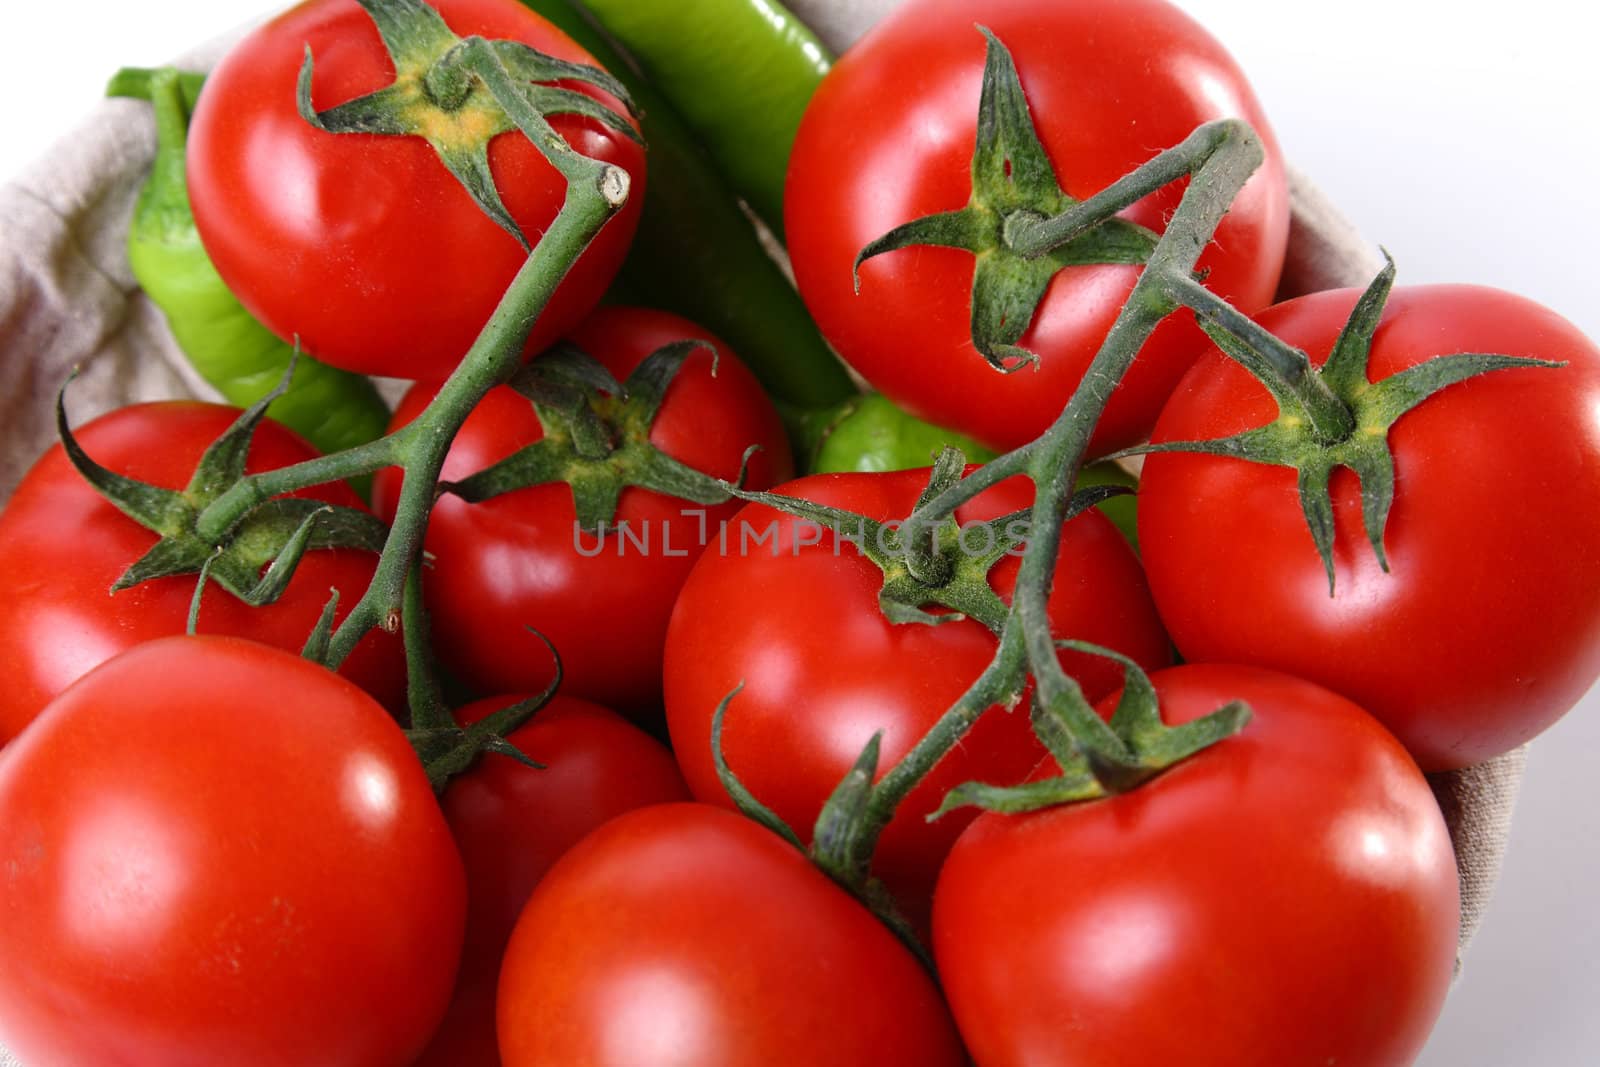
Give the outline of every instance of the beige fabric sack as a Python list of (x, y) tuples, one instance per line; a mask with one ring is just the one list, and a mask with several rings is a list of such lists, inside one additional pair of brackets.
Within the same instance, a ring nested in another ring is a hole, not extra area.
[[(53, 406), (56, 393), (74, 366), (83, 370), (68, 399), (74, 424), (131, 401), (180, 396), (217, 397), (190, 369), (175, 346), (160, 314), (134, 285), (123, 245), (136, 193), (153, 155), (154, 131), (147, 104), (108, 99), (48, 155), (0, 191), (0, 378), (11, 385), (0, 398), (0, 501), (4, 500), (36, 457), (54, 442)], [(1454, 840), (1462, 885), (1462, 949), (1476, 929), (1499, 872), (1525, 756), (1521, 749), (1485, 765), (1431, 779)], [(1282, 294), (1288, 296), (1331, 287), (1365, 285), (1378, 269), (1377, 254), (1304, 177), (1293, 177), (1293, 229)], [(893, 4), (894, 0), (790, 0), (789, 5), (839, 52)], [(204, 70), (221, 54), (227, 42), (215, 42), (183, 58), (183, 66)], [(20, 1066), (0, 1047), (0, 1067)]]

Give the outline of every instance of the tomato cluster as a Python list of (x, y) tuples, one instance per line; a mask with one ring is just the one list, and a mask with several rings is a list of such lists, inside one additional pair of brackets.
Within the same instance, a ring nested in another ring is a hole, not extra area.
[[(1542, 732), (1600, 676), (1600, 350), (1552, 312), (1500, 291), (1463, 287), (1326, 291), (1274, 305), (1289, 220), (1284, 164), (1249, 85), (1218, 44), (1163, 0), (908, 0), (821, 80), (789, 158), (784, 228), (799, 292), (831, 346), (873, 387), (880, 437), (902, 407), (917, 442), (944, 425), (1009, 454), (977, 467), (948, 448), (927, 469), (793, 476), (815, 414), (780, 405), (714, 331), (668, 311), (601, 301), (639, 223), (646, 160), (621, 86), (562, 32), (512, 0), (312, 0), (251, 33), (210, 78), (194, 116), (188, 173), (195, 220), (223, 279), (270, 329), (342, 368), (413, 380), (382, 440), (324, 458), (261, 413), (192, 402), (137, 404), (64, 431), (0, 512), (0, 961), (0, 1040), (31, 1064), (955, 1064), (1095, 1066), (1412, 1063), (1438, 1015), (1455, 963), (1461, 900), (1449, 830), (1424, 775), (1492, 759)], [(1112, 488), (1072, 488), (1085, 459), (1143, 454), (1136, 546), (1096, 508)], [(370, 510), (343, 478), (375, 473)]]

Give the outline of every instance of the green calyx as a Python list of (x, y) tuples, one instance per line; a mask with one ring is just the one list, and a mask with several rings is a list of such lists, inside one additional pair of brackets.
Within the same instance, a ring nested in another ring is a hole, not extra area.
[(1242, 702), (1232, 702), (1203, 717), (1175, 727), (1162, 722), (1157, 694), (1147, 674), (1131, 659), (1115, 651), (1081, 641), (1059, 641), (1059, 648), (1109, 658), (1123, 666), (1125, 682), (1121, 697), (1109, 723), (1102, 720), (1074, 686), (1063, 700), (1048, 702), (1035, 701), (1031, 712), (1034, 731), (1056, 762), (1060, 773), (1049, 778), (1010, 787), (967, 782), (948, 792), (933, 819), (962, 807), (975, 806), (988, 811), (1017, 814), (1063, 804), (1091, 800), (1129, 791), (1193, 755), (1241, 731), (1250, 722), (1251, 710)]
[(452, 726), (421, 730), (407, 730), (406, 735), (423, 766), (426, 775), (436, 795), (443, 794), (449, 782), (471, 768), (483, 756), (493, 754), (508, 757), (532, 770), (545, 770), (545, 765), (534, 760), (504, 738), (505, 734), (514, 730), (548, 702), (548, 695), (542, 694), (500, 710), (508, 717), (505, 723), (482, 720), (469, 726)]
[(975, 255), (971, 308), (971, 333), (974, 346), (995, 369), (1010, 372), (1037, 361), (1038, 356), (1016, 345), (1027, 330), (1054, 275), (1067, 266), (1099, 264), (1145, 264), (1159, 239), (1146, 228), (1114, 217), (1089, 220), (1056, 234), (1049, 223), (1068, 214), (1078, 202), (1064, 192), (1037, 133), (1010, 51), (986, 28), (979, 26), (987, 44), (969, 203), (959, 210), (930, 215), (905, 223), (865, 246), (855, 263), (857, 289), (861, 263), (884, 253), (922, 244), (963, 249)]
[(675, 460), (650, 443), (650, 432), (670, 384), (694, 350), (709, 347), (695, 340), (670, 343), (650, 354), (621, 384), (598, 362), (569, 343), (556, 346), (521, 369), (508, 384), (532, 403), (545, 436), (481, 472), (442, 488), (472, 503), (534, 485), (564, 482), (572, 488), (578, 525), (587, 533), (603, 533), (614, 517), (623, 489), (633, 486), (695, 503), (714, 506), (732, 497), (726, 483)]
[[(970, 617), (997, 635), (1003, 631), (1010, 609), (989, 584), (989, 572), (1005, 556), (1021, 554), (1028, 541), (1031, 511), (1025, 510), (984, 522), (959, 523), (952, 514), (936, 522), (882, 521), (851, 511), (776, 493), (741, 490), (729, 485), (727, 491), (747, 501), (758, 502), (830, 531), (835, 537), (851, 541), (860, 555), (875, 564), (883, 574), (878, 606), (892, 623), (941, 624)], [(961, 482), (967, 462), (961, 451), (947, 446), (938, 458), (914, 514), (928, 501)], [(1115, 484), (1088, 487), (1074, 496), (1067, 518), (1131, 490)]]
[(65, 385), (57, 399), (57, 427), (67, 458), (92, 487), (127, 516), (160, 536), (160, 540), (123, 572), (111, 589), (113, 593), (155, 578), (187, 574), (213, 579), (236, 597), (255, 607), (273, 602), (282, 594), (307, 549), (342, 547), (381, 551), (389, 528), (369, 512), (299, 498), (274, 498), (252, 508), (219, 539), (201, 537), (196, 522), (206, 507), (243, 478), (251, 439), (268, 406), (282, 387), (249, 408), (204, 453), (186, 489), (177, 492), (125, 477), (97, 464), (73, 437), (65, 414)]
[(413, 723), (406, 733), (436, 794), (443, 795), (450, 781), (469, 770), (484, 756), (495, 755), (509, 758), (532, 770), (544, 770), (545, 766), (529, 756), (506, 738), (529, 721), (552, 699), (560, 684), (559, 659), (557, 677), (543, 692), (509, 705), (474, 723), (464, 726), (457, 724), (453, 714), (441, 704), (439, 721), (422, 725), (417, 709), (413, 708)]
[(1343, 466), (1354, 472), (1360, 481), (1363, 523), (1366, 536), (1382, 569), (1389, 570), (1383, 537), (1395, 493), (1395, 468), (1388, 437), (1393, 426), (1404, 414), (1451, 385), (1497, 370), (1534, 367), (1553, 368), (1563, 364), (1531, 358), (1479, 353), (1442, 354), (1377, 382), (1368, 381), (1368, 366), (1372, 344), (1396, 275), (1391, 258), (1358, 301), (1324, 365), (1309, 371), (1321, 394), (1330, 395), (1348, 411), (1350, 430), (1338, 436), (1319, 431), (1320, 421), (1307, 403), (1307, 391), (1284, 377), (1254, 337), (1247, 337), (1201, 312), (1198, 320), (1222, 352), (1248, 369), (1271, 392), (1279, 410), (1278, 418), (1264, 426), (1216, 440), (1171, 442), (1142, 446), (1123, 453), (1186, 452), (1228, 456), (1258, 463), (1290, 467), (1298, 471), (1298, 491), (1303, 514), (1327, 574), (1330, 597), (1336, 587), (1333, 554), (1335, 523), (1329, 484), (1334, 470)]
[(388, 87), (319, 113), (312, 104), (313, 58), (309, 45), (298, 83), (298, 105), (304, 120), (327, 132), (421, 136), (428, 142), (481, 209), (526, 249), (531, 245), (502, 201), (492, 177), (487, 147), (496, 135), (519, 129), (542, 140), (541, 150), (571, 151), (548, 123), (548, 115), (575, 115), (590, 118), (636, 141), (639, 135), (625, 119), (589, 95), (547, 83), (578, 82), (598, 87), (631, 107), (626, 89), (604, 70), (549, 57), (520, 42), (456, 36), (436, 10), (420, 0), (358, 0), (373, 20), (396, 68), (396, 80)]
[[(533, 770), (546, 769), (506, 739), (549, 703), (562, 684), (564, 673), (560, 655), (547, 637), (530, 627), (528, 631), (548, 649), (555, 669), (552, 679), (544, 691), (501, 708), (469, 725), (461, 726), (446, 699), (430, 637), (430, 623), (423, 595), (421, 562), (417, 560), (408, 572), (403, 596), (402, 631), (407, 657), (409, 723), (406, 734), (436, 795), (443, 795), (450, 781), (471, 769), (481, 757), (492, 754), (507, 757)], [(324, 647), (331, 634), (331, 608), (313, 639)], [(321, 651), (308, 644), (307, 657)]]
[(874, 781), (879, 766), (882, 732), (875, 733), (825, 804), (814, 827), (809, 850), (793, 829), (749, 790), (727, 763), (722, 740), (728, 709), (743, 687), (742, 683), (721, 700), (714, 713), (711, 730), (712, 758), (720, 783), (738, 810), (810, 857), (821, 870), (870, 909), (933, 974), (935, 970), (934, 961), (886, 887), (868, 871), (878, 829), (872, 828), (870, 807), (874, 794)]

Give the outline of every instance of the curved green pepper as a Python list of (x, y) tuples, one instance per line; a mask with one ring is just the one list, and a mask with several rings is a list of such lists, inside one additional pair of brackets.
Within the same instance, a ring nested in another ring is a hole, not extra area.
[(790, 154), (800, 120), (818, 83), (831, 66), (831, 55), (811, 31), (776, 0), (582, 0), (604, 28), (637, 59), (646, 76), (676, 108), (737, 191), (781, 240), (784, 184)]
[[(1137, 496), (1133, 493), (1109, 498), (1096, 506), (1119, 530), (1137, 553), (1139, 549), (1137, 530)], [(1123, 467), (1113, 462), (1101, 461), (1085, 465), (1080, 471), (1076, 484), (1078, 489), (1099, 485), (1115, 485), (1134, 490), (1138, 488), (1138, 479)]]
[(812, 459), (807, 469), (812, 473), (841, 472), (879, 472), (928, 467), (944, 447), (956, 447), (973, 463), (984, 463), (998, 454), (967, 436), (931, 424), (906, 413), (880, 394), (868, 394), (850, 399), (817, 417), (811, 450), (805, 454)]
[[(959, 448), (971, 463), (984, 463), (998, 455), (972, 439), (914, 417), (879, 394), (868, 394), (809, 416), (803, 427), (801, 457), (809, 459), (807, 473), (887, 471), (927, 467), (945, 446)], [(1088, 464), (1078, 473), (1077, 488), (1110, 484), (1136, 489), (1139, 481), (1123, 467), (1109, 461)], [(1132, 494), (1113, 497), (1097, 505), (1137, 551), (1136, 497)]]
[[(148, 99), (154, 106), (159, 143), (152, 172), (140, 193), (129, 234), (128, 251), (135, 278), (166, 317), (176, 341), (199, 374), (232, 404), (247, 407), (276, 387), (295, 356), (294, 349), (253, 318), (231, 293), (208, 257), (197, 233), (188, 198), (184, 161), (189, 115), (204, 76), (169, 69), (120, 71), (108, 88), (108, 95)], [(390, 414), (371, 380), (299, 356), (289, 388), (267, 408), (270, 416), (299, 433), (323, 452), (334, 452), (372, 440), (384, 434)]]
[(569, 0), (523, 0), (524, 4), (568, 34), (625, 84), (643, 114), (641, 125), (649, 153), (649, 172), (639, 230), (612, 297), (673, 311), (707, 327), (730, 344), (775, 399), (789, 407), (810, 408), (831, 404), (857, 392), (846, 371), (823, 341), (795, 289), (766, 252), (727, 181), (700, 148), (684, 122), (656, 87), (644, 80)]

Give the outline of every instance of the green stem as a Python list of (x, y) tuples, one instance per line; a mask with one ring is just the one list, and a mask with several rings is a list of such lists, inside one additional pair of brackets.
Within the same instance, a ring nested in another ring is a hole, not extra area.
[(1169, 292), (1173, 298), (1195, 311), (1200, 318), (1239, 338), (1261, 360), (1250, 369), (1269, 372), (1286, 391), (1298, 399), (1310, 419), (1314, 435), (1320, 442), (1335, 443), (1347, 439), (1355, 428), (1355, 420), (1350, 409), (1312, 368), (1306, 353), (1284, 342), (1191, 276), (1168, 278)]
[(185, 98), (182, 81), (184, 75), (175, 69), (167, 68), (151, 72), (145, 87), (153, 109), (157, 131), (157, 152), (150, 181), (158, 187), (170, 189), (172, 198), (183, 197), (186, 205), (187, 193), (184, 166), (190, 111), (193, 105)]
[(409, 441), (419, 433), (413, 423), (392, 434), (346, 450), (242, 478), (223, 493), (197, 517), (196, 529), (200, 537), (218, 542), (253, 508), (275, 497), (310, 487), (367, 475), (389, 466), (399, 465), (407, 453)]
[(473, 37), (462, 45), (462, 65), (479, 77), (527, 137), (568, 182), (563, 206), (518, 272), (481, 333), (425, 411), (403, 430), (358, 449), (243, 479), (201, 513), (197, 526), (215, 539), (232, 527), (249, 509), (267, 498), (345, 476), (399, 464), (405, 471), (393, 529), (380, 556), (373, 581), (331, 637), (324, 662), (332, 668), (342, 663), (362, 637), (377, 626), (391, 632), (399, 628), (407, 575), (419, 554), (447, 451), (463, 423), (485, 394), (516, 371), (533, 324), (574, 262), (626, 200), (630, 181), (626, 171), (575, 152), (530, 104), (487, 41)]
[(938, 550), (937, 529), (933, 526), (918, 524), (908, 526), (903, 530), (905, 549), (905, 564), (908, 572), (919, 581), (936, 588), (948, 582), (953, 570), (948, 560)]
[[(1241, 120), (1225, 120), (1201, 128), (1174, 151), (1177, 160), (1153, 167), (1158, 173), (1169, 174), (1177, 163), (1193, 178), (1112, 329), (1065, 409), (1040, 441), (1031, 471), (1037, 487), (1030, 541), (1019, 570), (1012, 608), (1023, 628), (1031, 668), (1041, 701), (1048, 704), (1063, 699), (1074, 684), (1061, 668), (1048, 622), (1046, 606), (1060, 545), (1061, 527), (1088, 442), (1112, 391), (1162, 319), (1176, 309), (1169, 281), (1191, 278), (1199, 257), (1240, 190), (1265, 157), (1255, 132)], [(1098, 718), (1085, 747), (1094, 748), (1101, 744), (1123, 745)]]
[(1014, 590), (1011, 613), (994, 660), (932, 730), (876, 784), (867, 806), (868, 827), (861, 837), (861, 848), (870, 850), (904, 798), (989, 708), (1012, 700), (1023, 691), (1029, 672), (1036, 679), (1038, 700), (1066, 708), (1078, 743), (1090, 756), (1127, 757), (1127, 747), (1111, 728), (1086, 708), (1075, 683), (1061, 668), (1046, 608), (1059, 555), (1062, 527), (1091, 434), (1113, 390), (1159, 322), (1179, 306), (1171, 280), (1190, 278), (1199, 257), (1238, 192), (1265, 157), (1257, 136), (1243, 121), (1227, 120), (1201, 127), (1185, 141), (1058, 218), (1038, 224), (1045, 237), (1031, 237), (1043, 252), (1056, 237), (1065, 240), (1177, 178), (1192, 176), (1188, 188), (1120, 314), (1063, 412), (1042, 437), (1004, 456), (920, 504), (912, 518), (922, 521), (939, 520), (1005, 477), (1026, 472), (1037, 486), (1028, 542)]
[(592, 181), (571, 180), (561, 212), (539, 241), (468, 354), (414, 426), (426, 421), (426, 428), (412, 434), (393, 531), (368, 590), (337, 629), (329, 646), (329, 666), (338, 666), (367, 631), (378, 625), (393, 630), (410, 559), (420, 553), (422, 539), (448, 449), (462, 423), (490, 388), (508, 378), (521, 363), (522, 350), (534, 322), (568, 269), (622, 204), (628, 187), (626, 174), (609, 165), (595, 164)]
[(1010, 477), (1027, 473), (1032, 467), (1033, 457), (1041, 442), (1036, 439), (985, 464), (954, 485), (930, 497), (918, 505), (909, 521), (936, 523), (950, 517), (958, 507)]
[(407, 661), (408, 703), (411, 713), (409, 726), (414, 731), (444, 730), (457, 726), (443, 696), (430, 643), (429, 619), (423, 597), (422, 564), (420, 556), (412, 560), (403, 592), (403, 634)]
[(884, 827), (888, 825), (902, 800), (922, 781), (937, 762), (956, 746), (982, 715), (994, 706), (1011, 704), (1020, 694), (1025, 684), (1026, 660), (1023, 644), (1010, 635), (1017, 631), (1009, 626), (1002, 634), (997, 654), (976, 681), (904, 757), (891, 767), (875, 785), (867, 802), (861, 847), (867, 855), (857, 860), (857, 864), (870, 862), (870, 855)]
[[(1105, 220), (1178, 179), (1191, 175), (1232, 137), (1230, 127), (1243, 124), (1236, 120), (1223, 120), (1200, 126), (1181, 143), (1163, 152), (1116, 182), (1057, 216), (1046, 218), (1034, 215), (1019, 214), (1007, 220), (1004, 236), (1010, 251), (1029, 258), (1043, 255), (1075, 239)], [(1170, 223), (1165, 233), (1172, 233)]]

